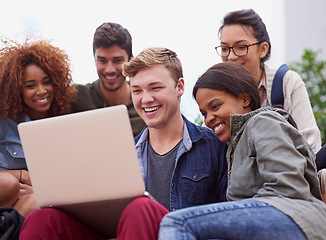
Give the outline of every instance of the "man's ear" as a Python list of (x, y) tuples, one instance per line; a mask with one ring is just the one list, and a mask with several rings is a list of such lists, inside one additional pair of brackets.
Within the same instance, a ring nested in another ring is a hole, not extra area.
[(244, 93), (239, 96), (242, 100), (243, 102), (243, 107), (244, 109), (249, 108), (251, 101), (251, 96), (250, 98), (249, 94)]
[(178, 92), (178, 96), (181, 97), (183, 95), (184, 91), (184, 80), (183, 78), (179, 78), (177, 82), (177, 83), (176, 87)]

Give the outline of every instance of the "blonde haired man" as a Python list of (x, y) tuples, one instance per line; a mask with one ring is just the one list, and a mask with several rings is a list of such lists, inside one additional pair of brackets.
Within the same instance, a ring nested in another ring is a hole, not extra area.
[[(119, 240), (128, 239), (156, 240), (161, 219), (167, 212), (187, 207), (216, 202), (226, 201), (227, 171), (227, 164), (225, 158), (226, 144), (222, 143), (212, 130), (205, 127), (197, 126), (189, 121), (181, 114), (180, 107), (181, 97), (184, 92), (184, 82), (181, 62), (174, 51), (164, 48), (150, 48), (144, 50), (140, 54), (123, 65), (123, 74), (130, 77), (130, 84), (133, 104), (138, 114), (144, 121), (146, 126), (140, 134), (135, 138), (136, 146), (140, 167), (147, 191), (154, 197), (155, 201), (148, 197), (140, 197), (131, 202), (124, 210), (120, 218), (117, 236)], [(68, 216), (58, 211), (48, 211), (44, 209), (25, 220), (21, 234), (21, 239), (43, 239), (39, 236), (48, 236), (52, 239), (59, 239), (64, 234), (68, 240), (74, 238), (71, 236), (67, 236), (66, 232), (73, 232), (83, 239), (102, 239), (98, 235)], [(37, 230), (32, 228), (37, 225)]]

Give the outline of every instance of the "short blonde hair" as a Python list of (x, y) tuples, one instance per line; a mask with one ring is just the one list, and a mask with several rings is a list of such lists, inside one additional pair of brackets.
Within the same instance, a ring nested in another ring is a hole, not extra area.
[(150, 67), (161, 64), (165, 66), (170, 72), (172, 77), (175, 81), (177, 83), (180, 78), (183, 78), (183, 74), (181, 62), (176, 53), (166, 48), (160, 48), (157, 47), (153, 48), (149, 48), (144, 50), (140, 53), (134, 58), (133, 58), (128, 62), (124, 63), (123, 68), (123, 75), (130, 77), (134, 77), (139, 71), (144, 69)]

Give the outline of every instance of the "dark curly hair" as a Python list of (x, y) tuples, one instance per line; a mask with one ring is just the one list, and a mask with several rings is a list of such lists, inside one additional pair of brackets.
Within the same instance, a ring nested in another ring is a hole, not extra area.
[(27, 113), (27, 107), (24, 103), (22, 97), (22, 80), (24, 69), (31, 64), (34, 64), (40, 67), (50, 78), (53, 85), (55, 96), (50, 109), (50, 116), (53, 116), (65, 114), (69, 112), (72, 102), (76, 95), (76, 91), (72, 79), (69, 59), (67, 54), (62, 50), (50, 44), (50, 41), (46, 40), (40, 40), (32, 42), (28, 38), (21, 44), (12, 40), (2, 40), (4, 47), (0, 49), (0, 114), (6, 118), (11, 118), (17, 121), (25, 114)]

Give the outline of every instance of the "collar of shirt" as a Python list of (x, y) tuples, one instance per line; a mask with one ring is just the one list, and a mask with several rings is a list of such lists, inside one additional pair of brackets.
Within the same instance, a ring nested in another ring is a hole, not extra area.
[(262, 77), (260, 82), (258, 86), (259, 93), (261, 100), (261, 107), (265, 107), (269, 105), (267, 99), (266, 81), (266, 74), (264, 70), (262, 76)]

